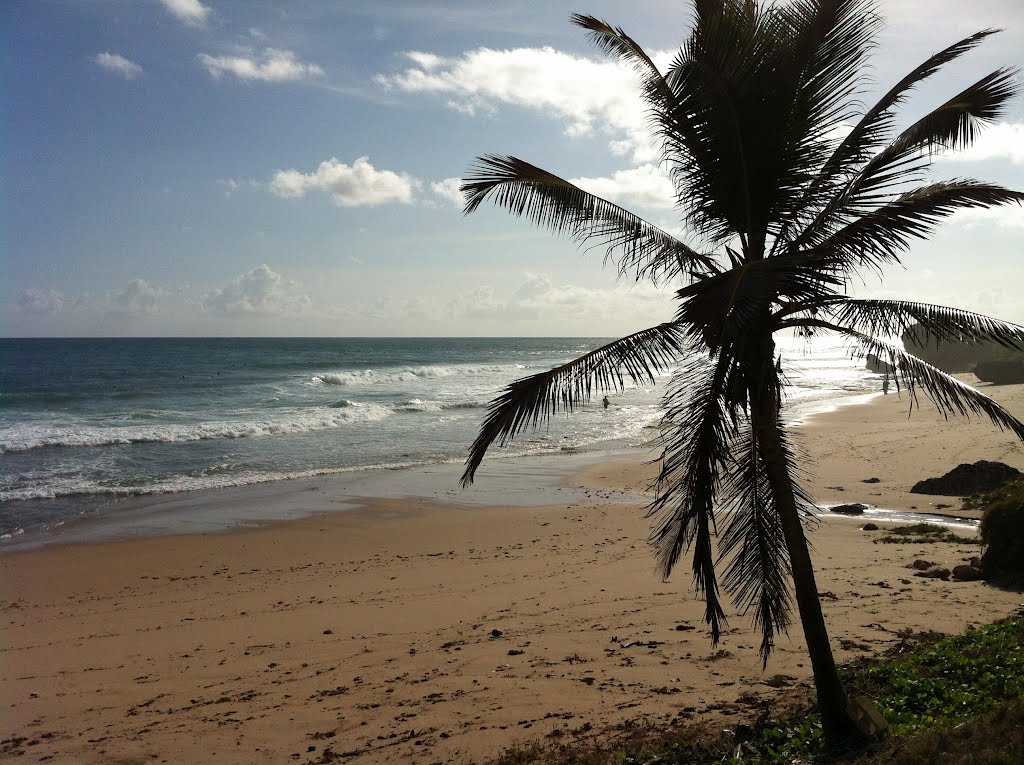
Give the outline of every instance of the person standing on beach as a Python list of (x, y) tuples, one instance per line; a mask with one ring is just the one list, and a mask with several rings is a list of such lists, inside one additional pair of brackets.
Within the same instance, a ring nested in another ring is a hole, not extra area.
[(890, 384), (889, 375), (885, 375), (883, 382), (883, 394), (887, 395), (889, 388)]

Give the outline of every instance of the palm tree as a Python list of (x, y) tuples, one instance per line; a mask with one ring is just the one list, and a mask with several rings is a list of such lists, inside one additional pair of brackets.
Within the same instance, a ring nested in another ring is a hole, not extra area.
[(725, 621), (721, 589), (752, 619), (762, 635), (760, 651), (766, 663), (778, 633), (788, 628), (793, 594), (809, 649), (825, 738), (833, 743), (858, 734), (829, 644), (804, 528), (814, 504), (802, 487), (782, 417), (784, 399), (773, 334), (786, 329), (802, 334), (834, 333), (850, 340), (855, 351), (885, 359), (914, 404), (923, 391), (944, 414), (982, 415), (1024, 440), (1024, 425), (999, 404), (887, 340), (915, 322), (926, 339), (988, 341), (1024, 350), (1024, 327), (953, 308), (903, 301), (853, 299), (846, 290), (851, 279), (896, 263), (914, 238), (925, 238), (940, 220), (957, 210), (1024, 200), (1022, 193), (967, 178), (919, 184), (934, 151), (968, 147), (982, 124), (998, 117), (1017, 89), (1013, 70), (996, 70), (898, 132), (895, 111), (915, 86), (995, 32), (983, 30), (933, 55), (892, 87), (873, 107), (860, 112), (864, 66), (880, 25), (870, 0), (798, 0), (778, 5), (746, 0), (693, 0), (693, 30), (665, 74), (623, 30), (586, 14), (570, 17), (604, 53), (635, 68), (688, 231), (700, 244), (694, 247), (639, 217), (515, 156), (480, 156), (462, 186), (468, 215), (486, 200), (576, 242), (601, 246), (622, 275), (659, 282), (681, 280), (674, 319), (607, 344), (555, 369), (515, 381), (493, 400), (467, 460), (462, 483), (468, 486), (492, 442), (503, 445), (523, 430), (631, 383), (653, 384), (656, 373), (678, 367), (667, 390), (651, 538), (663, 577), (690, 551), (695, 588), (706, 600), (705, 616), (716, 644)]

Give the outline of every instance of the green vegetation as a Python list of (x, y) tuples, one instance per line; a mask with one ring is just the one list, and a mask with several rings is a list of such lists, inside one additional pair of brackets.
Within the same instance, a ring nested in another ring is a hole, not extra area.
[(1024, 761), (1024, 615), (1019, 615), (951, 637), (930, 633), (905, 633), (885, 658), (863, 660), (842, 668), (843, 679), (854, 695), (872, 698), (891, 726), (888, 737), (859, 753), (829, 754), (825, 750), (820, 719), (803, 713), (808, 699), (789, 698), (790, 715), (782, 719), (764, 719), (751, 726), (737, 725), (733, 735), (722, 735), (721, 727), (687, 726), (623, 730), (608, 742), (595, 738), (570, 744), (537, 744), (508, 751), (491, 765), (639, 765), (646, 762), (663, 765), (788, 765), (794, 761), (862, 765), (1009, 765)]
[(969, 499), (973, 507), (983, 511), (980, 533), (986, 548), (980, 564), (987, 578), (995, 579), (1024, 577), (1024, 478), (997, 489)]
[(897, 526), (887, 529), (885, 534), (874, 541), (878, 543), (903, 543), (914, 542), (935, 543), (942, 542), (958, 544), (981, 544), (981, 539), (977, 537), (969, 537), (956, 534), (942, 526), (926, 523), (916, 523), (916, 524)]

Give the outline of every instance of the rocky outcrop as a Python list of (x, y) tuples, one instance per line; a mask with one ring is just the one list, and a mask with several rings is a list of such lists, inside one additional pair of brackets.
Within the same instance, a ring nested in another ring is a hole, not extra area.
[(1008, 348), (993, 342), (984, 342), (944, 341), (939, 343), (933, 338), (925, 339), (925, 332), (916, 324), (910, 326), (900, 337), (907, 351), (944, 371), (952, 373), (965, 372), (975, 372), (978, 365), (985, 362), (1000, 361), (1011, 361), (1024, 364), (1024, 352)]
[(831, 512), (846, 515), (862, 515), (870, 506), (860, 503), (851, 503), (849, 504), (843, 504), (834, 506), (828, 509)]
[(951, 496), (968, 496), (979, 492), (992, 490), (1021, 476), (1021, 472), (1012, 467), (999, 462), (981, 460), (973, 464), (963, 463), (941, 477), (931, 478), (920, 481), (911, 488), (911, 493)]
[(1024, 383), (1024, 361), (984, 361), (975, 366), (974, 373), (980, 380), (998, 385), (1015, 384)]

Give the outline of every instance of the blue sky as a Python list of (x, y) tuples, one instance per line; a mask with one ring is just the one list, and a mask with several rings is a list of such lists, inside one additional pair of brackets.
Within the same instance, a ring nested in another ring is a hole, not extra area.
[[(631, 74), (604, 59), (566, 19), (577, 10), (620, 24), (659, 60), (667, 60), (686, 33), (686, 3), (547, 2), (229, 2), (214, 0), (15, 0), (0, 7), (5, 79), (3, 126), (0, 334), (17, 336), (160, 335), (605, 335), (628, 333), (670, 317), (669, 294), (646, 284), (619, 283), (598, 252), (586, 252), (493, 208), (464, 219), (452, 191), (476, 154), (512, 153), (601, 193), (672, 230), (678, 225), (666, 179), (642, 133), (643, 115)], [(960, 215), (907, 256), (904, 267), (856, 286), (858, 295), (894, 296), (962, 306), (1024, 323), (1024, 209), (1015, 206), (984, 214)], [(881, 91), (931, 53), (982, 27), (1007, 29), (927, 83), (905, 109), (908, 121), (999, 65), (1024, 65), (1024, 15), (1019, 0), (887, 0), (878, 4), (887, 23), (871, 73)], [(971, 155), (936, 162), (935, 177), (971, 176), (1024, 189), (1024, 99), (1015, 101), (1003, 122), (989, 129)]]

